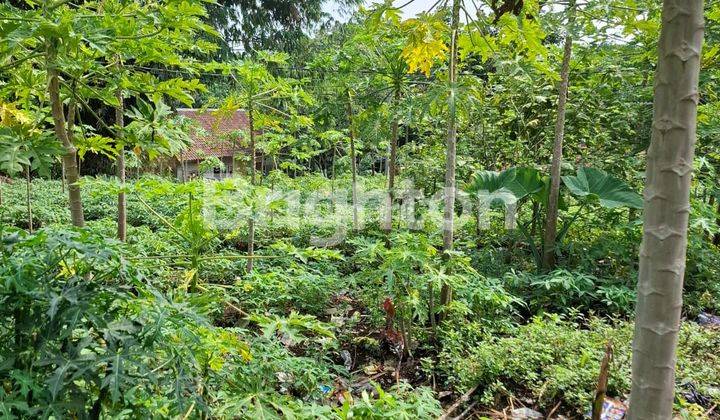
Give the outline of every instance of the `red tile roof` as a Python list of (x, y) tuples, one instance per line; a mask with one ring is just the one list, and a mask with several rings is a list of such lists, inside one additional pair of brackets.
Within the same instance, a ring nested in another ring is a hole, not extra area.
[(237, 143), (233, 151), (233, 143), (227, 134), (240, 130), (246, 131), (248, 127), (248, 119), (244, 110), (238, 110), (232, 115), (216, 115), (214, 110), (185, 109), (177, 109), (177, 114), (195, 120), (198, 127), (192, 129), (190, 133), (193, 143), (181, 155), (182, 160), (201, 160), (208, 156), (221, 157), (233, 157), (233, 152), (241, 150), (241, 146)]

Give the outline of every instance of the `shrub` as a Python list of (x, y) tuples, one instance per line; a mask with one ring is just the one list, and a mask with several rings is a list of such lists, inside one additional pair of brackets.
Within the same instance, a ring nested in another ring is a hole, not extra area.
[[(547, 315), (533, 318), (531, 322), (502, 335), (488, 332), (471, 324), (444, 332), (442, 340), (444, 348), (440, 354), (438, 367), (447, 377), (448, 385), (463, 391), (479, 383), (483, 402), (492, 405), (500, 396), (528, 392), (542, 407), (551, 408), (561, 399), (566, 407), (579, 416), (588, 409), (594, 392), (605, 345), (610, 339), (614, 344), (614, 356), (610, 371), (608, 395), (621, 398), (630, 391), (631, 342), (633, 333), (633, 323), (619, 321), (611, 322), (595, 317), (587, 319)], [(691, 322), (684, 322), (680, 334), (677, 370), (678, 391), (682, 391), (682, 385), (690, 381), (703, 393), (720, 403), (720, 395), (717, 390), (720, 383), (720, 372), (717, 368), (716, 350), (720, 344), (720, 338), (715, 331), (701, 327)]]

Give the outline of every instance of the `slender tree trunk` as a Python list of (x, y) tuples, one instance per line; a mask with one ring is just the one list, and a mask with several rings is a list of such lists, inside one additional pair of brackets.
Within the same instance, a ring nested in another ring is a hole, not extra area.
[[(398, 134), (399, 122), (396, 116), (393, 119), (391, 129), (391, 138), (389, 154), (389, 158), (387, 165), (388, 188), (386, 198), (386, 208), (385, 217), (383, 225), (383, 229), (388, 236), (392, 229), (392, 218), (395, 190), (395, 178), (397, 171), (397, 156)], [(395, 90), (393, 102), (395, 109), (399, 103), (400, 91), (396, 86)], [(394, 108), (392, 112), (397, 112)]]
[(332, 148), (331, 165), (331, 189), (334, 194), (335, 186), (335, 179), (336, 175), (335, 171), (336, 155), (336, 148), (334, 144)]
[(84, 215), (79, 184), (79, 170), (76, 153), (77, 151), (66, 128), (66, 124), (63, 106), (60, 96), (59, 76), (56, 67), (54, 50), (50, 48), (48, 54), (48, 87), (55, 133), (65, 148), (65, 153), (63, 159), (68, 185), (69, 204), (72, 223), (75, 227), (84, 227)]
[(25, 168), (26, 184), (26, 196), (27, 218), (29, 232), (32, 233), (34, 232), (33, 219), (32, 206), (31, 189), (31, 185), (30, 166), (26, 164)]
[[(713, 244), (717, 246), (720, 245), (720, 233), (715, 233), (714, 237), (713, 238)], [(717, 221), (716, 219), (716, 223), (720, 228), (720, 217), (718, 217)], [(720, 204), (719, 202), (717, 209), (717, 212), (720, 216)]]
[(603, 408), (607, 392), (607, 388), (609, 375), (610, 365), (613, 355), (613, 345), (611, 340), (606, 344), (605, 355), (602, 360), (596, 390), (595, 397), (592, 405), (591, 420), (601, 420)]
[[(254, 128), (254, 119), (252, 103), (249, 103), (248, 110), (249, 132), (251, 152), (251, 184), (254, 188), (256, 184), (256, 154)], [(249, 274), (253, 271), (254, 261), (254, 244), (255, 236), (254, 215), (251, 213), (248, 223), (248, 257), (246, 269)]]
[(674, 398), (676, 351), (681, 314), (683, 283), (687, 243), (687, 230), (690, 207), (689, 198), (697, 123), (698, 85), (702, 41), (704, 32), (702, 0), (689, 0), (681, 2), (665, 0), (663, 4), (662, 23), (658, 48), (658, 62), (655, 77), (653, 128), (650, 146), (647, 153), (646, 185), (644, 193), (644, 228), (641, 248), (633, 352), (631, 401), (628, 415), (630, 420), (643, 419), (671, 419)]
[(352, 176), (352, 181), (351, 185), (352, 193), (353, 228), (355, 231), (359, 230), (358, 209), (357, 184), (357, 168), (355, 144), (355, 133), (352, 102), (352, 97), (350, 92), (348, 89), (348, 95), (347, 110), (349, 127), (350, 149), (351, 170)]
[(265, 177), (266, 165), (266, 155), (265, 151), (262, 151), (260, 158), (260, 171), (259, 178), (261, 182), (262, 183)]
[[(451, 28), (451, 43), (449, 77), (450, 88), (449, 101), (449, 115), (446, 151), (446, 162), (443, 229), (443, 247), (445, 258), (449, 258), (448, 252), (453, 249), (454, 212), (455, 200), (456, 145), (457, 128), (456, 123), (456, 91), (458, 50), (457, 45), (459, 21), (460, 0), (453, 0)], [(452, 290), (449, 284), (443, 284), (441, 290), (440, 303), (447, 306), (452, 300)]]
[(256, 149), (254, 127), (254, 114), (253, 110), (252, 103), (249, 103), (248, 110), (249, 133), (251, 153), (251, 172), (250, 170), (251, 178), (251, 184), (255, 186), (256, 178)]
[[(116, 94), (118, 105), (115, 109), (115, 123), (119, 131), (119, 137), (120, 147), (118, 148), (117, 167), (117, 177), (121, 187), (124, 187), (126, 179), (124, 150), (123, 135), (122, 131), (124, 128), (124, 106), (122, 89), (118, 87)], [(121, 191), (118, 195), (118, 199), (117, 203), (118, 209), (117, 230), (118, 240), (126, 242), (127, 221), (127, 217), (126, 213), (127, 209), (125, 192)], [(117, 69), (121, 70), (121, 65), (118, 58)]]
[(572, 48), (572, 29), (574, 17), (575, 0), (570, 0), (568, 7), (569, 18), (565, 39), (561, 73), (561, 80), (559, 89), (558, 110), (555, 128), (555, 133), (551, 171), (550, 191), (547, 206), (547, 211), (545, 223), (542, 260), (544, 269), (552, 269), (555, 265), (555, 252), (558, 216), (558, 206), (564, 134), (565, 126), (566, 106)]

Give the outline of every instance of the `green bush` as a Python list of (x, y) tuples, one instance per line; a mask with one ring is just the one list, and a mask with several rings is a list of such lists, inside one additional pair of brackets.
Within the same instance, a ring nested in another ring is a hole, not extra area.
[[(67, 196), (62, 191), (60, 181), (37, 178), (31, 182), (31, 203), (33, 215), (33, 224), (35, 229), (57, 223), (68, 223), (70, 219), (70, 214), (67, 203)], [(26, 185), (24, 179), (15, 179), (10, 183), (2, 182), (0, 186), (2, 190), (3, 202), (0, 208), (0, 222), (10, 225), (26, 229), (28, 225), (26, 201)]]
[(557, 269), (547, 274), (535, 274), (511, 270), (505, 274), (502, 280), (506, 288), (521, 298), (527, 303), (531, 314), (535, 314), (541, 311), (564, 312), (575, 309), (579, 309), (585, 312), (592, 311), (617, 315), (625, 315), (633, 313), (636, 295), (634, 288), (624, 282), (598, 278), (590, 274), (562, 269)]
[[(556, 315), (534, 317), (530, 323), (515, 328), (505, 334), (488, 331), (476, 324), (470, 324), (443, 332), (443, 350), (440, 354), (438, 368), (446, 375), (448, 385), (462, 391), (479, 384), (483, 403), (492, 404), (504, 395), (521, 396), (528, 394), (542, 407), (549, 409), (562, 400), (564, 407), (580, 415), (588, 409), (593, 396), (606, 343), (611, 340), (614, 346), (614, 355), (610, 370), (608, 396), (623, 398), (630, 390), (631, 341), (633, 334), (633, 323), (618, 321), (612, 322), (597, 318), (566, 318)], [(677, 368), (678, 391), (682, 390), (681, 384), (691, 382), (703, 393), (720, 403), (720, 374), (716, 352), (720, 342), (717, 332), (690, 322), (684, 322), (680, 334)]]

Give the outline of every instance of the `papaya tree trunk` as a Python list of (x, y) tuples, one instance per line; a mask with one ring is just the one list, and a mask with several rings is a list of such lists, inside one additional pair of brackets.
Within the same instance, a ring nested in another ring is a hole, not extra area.
[(78, 227), (84, 227), (84, 215), (79, 184), (79, 169), (77, 161), (77, 150), (72, 142), (71, 135), (67, 130), (63, 106), (60, 96), (59, 74), (54, 61), (55, 55), (51, 47), (48, 53), (48, 88), (55, 134), (64, 146), (65, 152), (62, 158), (64, 164), (68, 186), (69, 205), (70, 209), (72, 224)]
[(66, 174), (65, 167), (64, 162), (65, 161), (61, 160), (61, 191), (64, 196), (65, 192)]
[[(254, 128), (254, 120), (252, 103), (250, 101), (248, 108), (248, 114), (249, 132), (251, 152), (251, 184), (254, 188), (256, 184), (256, 154)], [(248, 257), (246, 269), (249, 274), (253, 271), (254, 263), (254, 246), (255, 234), (254, 215), (251, 214), (248, 220)]]
[(26, 189), (26, 199), (27, 215), (28, 229), (31, 234), (34, 230), (33, 223), (32, 203), (31, 190), (31, 186), (30, 165), (25, 165)]
[(250, 172), (251, 178), (251, 184), (255, 186), (256, 176), (256, 147), (255, 140), (254, 119), (254, 115), (252, 103), (250, 101), (248, 108), (248, 116), (249, 134), (251, 154), (251, 168)]
[(353, 114), (352, 97), (350, 92), (348, 89), (348, 96), (347, 109), (349, 129), (350, 151), (351, 168), (352, 182), (351, 180), (352, 199), (353, 228), (355, 231), (359, 230), (358, 209), (357, 184), (357, 168), (355, 144), (355, 131)]
[[(398, 138), (399, 122), (397, 116), (394, 115), (391, 128), (391, 138), (389, 154), (389, 160), (387, 166), (387, 189), (386, 200), (385, 217), (383, 225), (383, 229), (387, 236), (392, 231), (393, 208), (395, 190), (395, 178), (397, 171), (397, 156)], [(400, 92), (399, 87), (396, 86), (393, 100), (394, 108), (399, 104)], [(396, 108), (392, 110), (396, 113)]]
[(555, 129), (555, 134), (551, 167), (550, 186), (544, 232), (542, 263), (544, 268), (549, 270), (555, 267), (555, 253), (557, 230), (559, 193), (565, 124), (566, 106), (572, 50), (572, 37), (571, 30), (574, 17), (575, 0), (570, 0), (568, 7), (569, 20), (564, 43), (564, 48), (561, 71), (561, 78), (559, 90), (558, 108)]
[[(118, 105), (115, 109), (115, 123), (119, 132), (119, 140), (120, 146), (118, 150), (117, 162), (116, 163), (117, 177), (121, 187), (124, 187), (126, 179), (125, 162), (123, 138), (124, 120), (124, 109), (122, 88), (118, 88), (116, 94)], [(123, 190), (118, 195), (118, 199), (117, 203), (118, 209), (117, 230), (118, 240), (126, 242), (127, 220), (127, 215), (126, 196)], [(120, 68), (120, 64), (118, 60), (118, 71)]]
[[(453, 242), (455, 191), (456, 156), (457, 125), (456, 118), (456, 94), (458, 49), (457, 45), (459, 21), (460, 0), (453, 0), (451, 28), (451, 44), (449, 74), (450, 93), (448, 102), (449, 112), (446, 153), (446, 162), (443, 229), (443, 248), (446, 258), (450, 256), (448, 252), (453, 249)], [(443, 284), (441, 288), (440, 304), (445, 306), (452, 301), (452, 288), (447, 284)]]
[(689, 0), (681, 2), (664, 0), (655, 81), (652, 135), (647, 157), (643, 234), (639, 257), (640, 261), (632, 361), (632, 383), (629, 419), (671, 419), (674, 399), (676, 351), (680, 323), (687, 242), (687, 230), (690, 207), (689, 198), (696, 133), (699, 70), (704, 29), (702, 0)]

